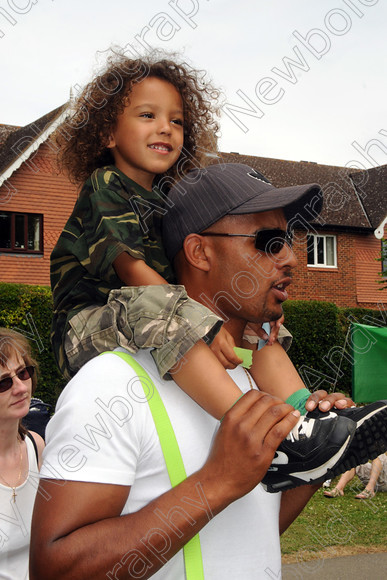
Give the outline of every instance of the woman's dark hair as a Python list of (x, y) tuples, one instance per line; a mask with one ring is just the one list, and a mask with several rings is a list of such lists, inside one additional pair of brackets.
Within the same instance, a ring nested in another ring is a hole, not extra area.
[(160, 51), (154, 51), (149, 55), (136, 59), (129, 58), (121, 52), (113, 51), (103, 72), (96, 76), (83, 90), (76, 100), (70, 104), (69, 116), (58, 128), (55, 135), (56, 142), (59, 149), (58, 156), (59, 168), (65, 171), (73, 182), (78, 183), (87, 179), (96, 168), (114, 163), (112, 153), (107, 146), (118, 117), (130, 100), (130, 93), (134, 85), (147, 77), (155, 77), (171, 83), (179, 92), (183, 101), (184, 119), (184, 141), (182, 153), (176, 163), (164, 175), (175, 180), (192, 168), (209, 164), (208, 153), (216, 153), (216, 137), (219, 127), (215, 117), (219, 115), (219, 108), (217, 104), (220, 94), (206, 79), (205, 71), (196, 70), (186, 63), (172, 60), (172, 55), (160, 55)]
[[(23, 359), (25, 366), (35, 366), (35, 371), (32, 377), (32, 384), (31, 395), (35, 392), (37, 384), (37, 379), (38, 365), (31, 352), (31, 347), (29, 341), (20, 333), (11, 329), (0, 327), (0, 366), (5, 367), (9, 359), (14, 355)], [(20, 421), (18, 429), (20, 438), (24, 440), (27, 431)]]

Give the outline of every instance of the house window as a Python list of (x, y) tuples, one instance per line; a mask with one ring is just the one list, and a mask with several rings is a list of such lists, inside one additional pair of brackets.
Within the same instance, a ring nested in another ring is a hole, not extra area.
[(337, 267), (336, 242), (336, 236), (328, 235), (317, 235), (311, 234), (307, 236), (307, 262), (308, 266), (323, 267)]
[(30, 214), (7, 212), (0, 212), (0, 252), (4, 251), (25, 253), (42, 253), (43, 249), (42, 232), (43, 216), (36, 214)]

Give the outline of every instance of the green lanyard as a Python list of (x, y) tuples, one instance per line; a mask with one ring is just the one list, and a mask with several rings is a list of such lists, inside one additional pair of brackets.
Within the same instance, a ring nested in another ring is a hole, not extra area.
[[(180, 451), (173, 428), (166, 410), (161, 398), (152, 380), (143, 368), (133, 357), (126, 353), (115, 351), (113, 353), (121, 358), (133, 368), (141, 382), (145, 395), (149, 392), (149, 385), (153, 386), (153, 391), (152, 396), (148, 398), (148, 402), (150, 409), (157, 431), (172, 487), (176, 486), (188, 477), (186, 473)], [(204, 580), (203, 564), (202, 557), (199, 534), (197, 534), (183, 547), (186, 576), (186, 580)], [(149, 384), (146, 384), (143, 379)]]

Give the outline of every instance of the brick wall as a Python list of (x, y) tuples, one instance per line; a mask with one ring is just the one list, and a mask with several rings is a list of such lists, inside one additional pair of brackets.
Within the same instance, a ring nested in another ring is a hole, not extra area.
[(307, 261), (306, 244), (296, 243), (294, 249), (299, 262), (294, 274), (293, 283), (289, 290), (290, 299), (331, 301), (340, 307), (348, 307), (361, 306), (374, 308), (378, 302), (387, 302), (387, 290), (381, 292), (376, 281), (378, 272), (381, 266), (376, 260), (379, 255), (380, 243), (372, 234), (362, 235), (344, 232), (324, 231), (324, 234), (336, 235), (337, 243), (337, 268), (323, 268), (307, 267)]
[(17, 191), (7, 200), (7, 192), (4, 187), (0, 188), (0, 200), (5, 200), (0, 206), (1, 211), (10, 211), (43, 214), (43, 255), (21, 255), (0, 253), (0, 281), (4, 282), (49, 285), (49, 262), (51, 252), (71, 212), (77, 196), (77, 189), (63, 176), (58, 175), (55, 166), (55, 155), (47, 144), (43, 144), (34, 155), (15, 172), (8, 181)]
[(357, 236), (355, 245), (356, 255), (357, 296), (357, 300), (359, 305), (367, 307), (370, 303), (374, 304), (382, 302), (387, 304), (387, 290), (380, 290), (381, 285), (377, 281), (381, 279), (378, 272), (381, 272), (381, 262), (376, 259), (380, 257), (381, 246), (381, 242), (372, 234), (364, 236)]

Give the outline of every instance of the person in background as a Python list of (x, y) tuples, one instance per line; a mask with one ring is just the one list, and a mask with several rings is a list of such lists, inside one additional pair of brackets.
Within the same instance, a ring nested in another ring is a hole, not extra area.
[(30, 432), (22, 425), (22, 421), (29, 411), (31, 396), (35, 392), (37, 381), (37, 364), (32, 357), (29, 343), (25, 337), (17, 332), (6, 328), (0, 328), (0, 580), (23, 580), (28, 579), (30, 532), (32, 513), (38, 482), (38, 475), (44, 443), (42, 438), (36, 433)]
[(376, 492), (381, 491), (387, 491), (387, 454), (385, 453), (380, 455), (371, 462), (368, 462), (355, 468), (353, 468), (342, 474), (337, 484), (332, 489), (324, 491), (324, 497), (333, 498), (344, 496), (344, 489), (349, 483), (357, 475), (360, 480), (365, 487), (363, 491), (354, 496), (357, 499), (370, 499), (374, 497)]

